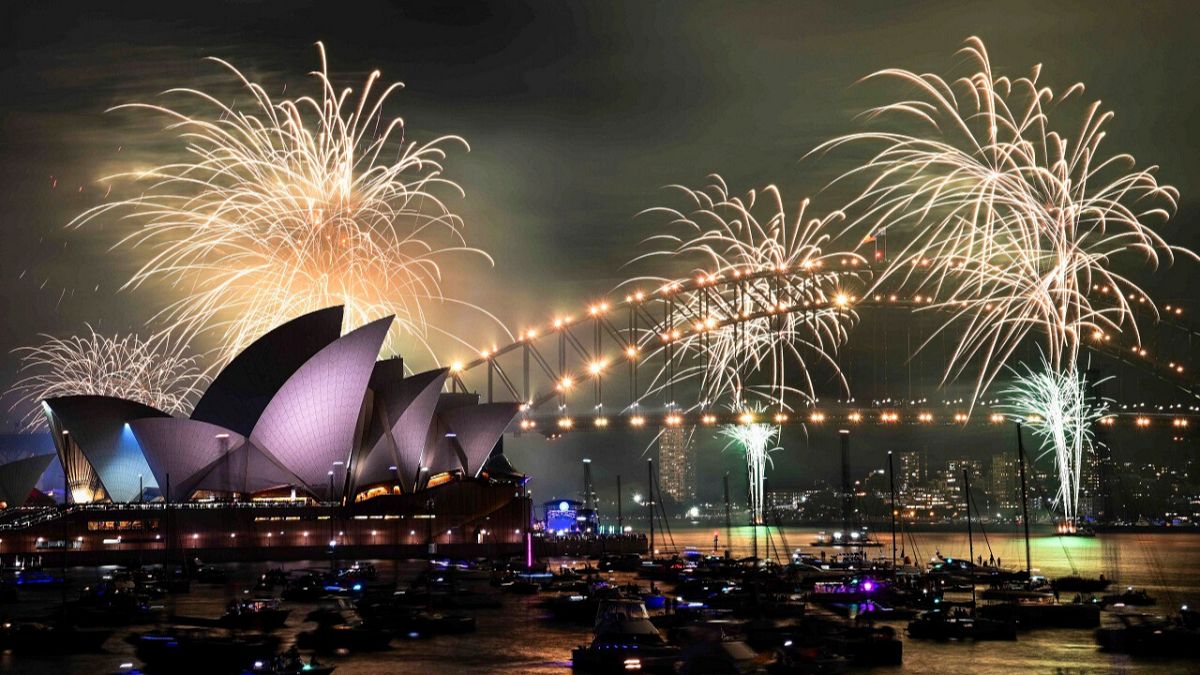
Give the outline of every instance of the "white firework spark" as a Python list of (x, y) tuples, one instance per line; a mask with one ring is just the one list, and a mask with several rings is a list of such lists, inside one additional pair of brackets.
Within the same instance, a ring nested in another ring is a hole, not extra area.
[(1024, 365), (1001, 395), (1004, 400), (1003, 406), (1019, 419), (1026, 421), (1041, 444), (1044, 455), (1053, 454), (1059, 485), (1056, 501), (1062, 509), (1065, 527), (1073, 528), (1077, 525), (1083, 456), (1094, 452), (1094, 425), (1108, 413), (1108, 401), (1099, 397), (1091, 390), (1102, 381), (1089, 382), (1085, 374), (1074, 368), (1061, 372), (1047, 358), (1043, 357), (1040, 371)]
[(978, 398), (1026, 338), (1038, 335), (1054, 371), (1065, 373), (1075, 368), (1084, 340), (1127, 330), (1139, 338), (1135, 304), (1146, 295), (1137, 284), (1112, 268), (1122, 253), (1152, 267), (1186, 250), (1168, 244), (1150, 225), (1168, 219), (1176, 207), (1178, 191), (1157, 181), (1155, 167), (1139, 168), (1130, 154), (1104, 155), (1101, 147), (1112, 112), (1102, 110), (1098, 101), (1086, 105), (1073, 133), (1052, 125), (1051, 117), (1062, 103), (1083, 94), (1083, 84), (1071, 85), (1060, 96), (1039, 82), (1040, 64), (1026, 78), (995, 76), (984, 43), (973, 37), (962, 50), (978, 70), (969, 76), (947, 81), (936, 75), (889, 68), (869, 77), (894, 79), (916, 91), (915, 96), (869, 110), (869, 117), (892, 122), (897, 130), (854, 133), (827, 142), (818, 151), (850, 143), (874, 147), (869, 160), (841, 177), (870, 177), (866, 187), (846, 209), (856, 214), (847, 225), (896, 235), (903, 243), (879, 283), (889, 279), (912, 283), (938, 297), (929, 307), (949, 314), (940, 331), (955, 332), (957, 344), (946, 369), (947, 380), (958, 376), (972, 363), (979, 363), (975, 394)]
[(108, 180), (128, 180), (143, 191), (139, 197), (100, 205), (77, 217), (74, 226), (115, 216), (132, 219), (139, 227), (117, 245), (149, 250), (152, 256), (125, 285), (129, 288), (160, 280), (186, 295), (168, 306), (161, 315), (176, 333), (214, 331), (221, 361), (227, 360), (269, 329), (299, 315), (332, 305), (346, 305), (346, 325), (359, 326), (389, 313), (396, 316), (388, 347), (403, 335), (429, 348), (429, 302), (464, 303), (442, 295), (440, 260), (458, 252), (490, 260), (482, 251), (465, 246), (462, 221), (438, 195), (447, 192), (461, 197), (459, 185), (441, 175), (448, 146), (467, 144), (460, 136), (443, 136), (421, 144), (405, 139), (403, 120), (383, 113), (389, 95), (402, 85), (395, 83), (381, 89), (378, 71), (372, 73), (355, 97), (351, 88), (338, 89), (328, 76), (324, 48), (318, 43), (322, 68), (314, 74), (320, 94), (276, 100), (229, 63), (215, 58), (249, 94), (249, 103), (240, 105), (196, 89), (177, 88), (164, 93), (179, 100), (176, 106), (135, 103), (117, 107), (146, 110), (167, 118), (167, 127), (186, 147), (181, 159), (152, 169), (115, 175)]
[[(755, 397), (783, 409), (791, 409), (789, 394), (806, 403), (816, 399), (810, 369), (821, 362), (831, 369), (845, 389), (846, 383), (834, 358), (856, 316), (845, 301), (838, 303), (840, 276), (823, 268), (832, 255), (821, 250), (829, 241), (830, 226), (842, 218), (839, 212), (820, 218), (806, 216), (807, 198), (790, 214), (777, 187), (772, 185), (741, 197), (731, 195), (724, 181), (714, 174), (711, 184), (698, 190), (674, 185), (689, 201), (689, 209), (653, 208), (643, 213), (666, 217), (671, 231), (652, 236), (646, 241), (659, 248), (634, 260), (663, 256), (695, 266), (690, 275), (714, 281), (741, 278), (749, 289), (731, 302), (714, 302), (704, 293), (679, 294), (673, 299), (680, 314), (697, 318), (703, 329), (691, 332), (673, 345), (673, 359), (678, 367), (673, 376), (661, 371), (656, 379), (657, 387), (692, 380), (699, 384), (701, 406), (708, 407), (723, 403), (739, 408), (744, 400)], [(770, 315), (747, 318), (763, 298), (771, 298), (775, 308)], [(681, 280), (655, 277), (653, 281), (667, 286)], [(838, 258), (861, 260), (857, 254), (838, 254)], [(799, 309), (811, 303), (820, 309)]]
[(770, 453), (780, 449), (775, 443), (779, 434), (778, 426), (756, 421), (756, 415), (762, 413), (762, 408), (741, 412), (740, 424), (731, 424), (722, 426), (718, 433), (728, 441), (725, 449), (736, 448), (745, 453), (748, 476), (750, 511), (753, 525), (764, 523), (764, 489), (767, 466), (771, 464)]
[(13, 351), (20, 357), (19, 379), (10, 390), (20, 397), (10, 409), (28, 408), (21, 423), (28, 432), (46, 427), (40, 403), (44, 399), (77, 395), (98, 395), (115, 397), (138, 402), (171, 414), (187, 414), (205, 382), (196, 358), (185, 354), (184, 350), (161, 335), (145, 340), (135, 335), (102, 335), (88, 325), (88, 333), (67, 337), (42, 336), (45, 341), (38, 345), (19, 348)]

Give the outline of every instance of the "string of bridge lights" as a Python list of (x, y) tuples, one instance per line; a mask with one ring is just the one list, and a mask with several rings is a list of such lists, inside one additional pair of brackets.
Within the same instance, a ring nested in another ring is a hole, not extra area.
[[(911, 423), (921, 425), (966, 425), (974, 419), (964, 410), (940, 415), (926, 409), (903, 414), (899, 410), (832, 412), (811, 409), (793, 419), (791, 413), (783, 410), (761, 416), (748, 411), (720, 414), (708, 412), (687, 415), (673, 411), (654, 417), (637, 411), (638, 402), (634, 402), (630, 413), (620, 415), (631, 429), (640, 429), (648, 426), (677, 427), (696, 425), (752, 424), (765, 421), (781, 424), (792, 422), (815, 425), (845, 423), (853, 425), (874, 422), (884, 426)], [(478, 358), (468, 363), (456, 361), (450, 365), (451, 374), (458, 379), (464, 373), (545, 335), (560, 333), (587, 319), (599, 320), (621, 307), (638, 306), (655, 299), (729, 283), (783, 275), (798, 269), (772, 265), (767, 271), (731, 269), (725, 272), (700, 274), (689, 279), (666, 282), (653, 291), (637, 290), (625, 294), (623, 304), (603, 300), (587, 305), (579, 317), (561, 314), (547, 324), (524, 329), (510, 345), (481, 350)], [(710, 317), (680, 322), (657, 331), (658, 342), (665, 345), (736, 323), (790, 311), (821, 310), (849, 311), (862, 306), (951, 308), (969, 306), (968, 301), (939, 302), (934, 294), (870, 293), (863, 297), (848, 291), (839, 291), (827, 300), (758, 302), (758, 310), (744, 309), (723, 320)], [(1119, 419), (1130, 419), (1134, 429), (1145, 430), (1159, 426), (1159, 418), (1167, 418), (1169, 427), (1179, 432), (1191, 427), (1188, 417), (1200, 415), (1200, 406), (1157, 406), (1157, 412), (1129, 411), (1129, 405), (1100, 419), (1100, 424), (1113, 428)], [(1189, 370), (1182, 361), (1159, 362), (1140, 342), (1124, 347), (1115, 346), (1112, 333), (1098, 329), (1092, 335), (1094, 349), (1138, 360), (1140, 364), (1177, 378)], [(563, 397), (589, 377), (598, 381), (619, 358), (596, 356), (575, 375), (562, 372), (553, 389)], [(589, 416), (560, 415), (550, 423), (557, 434), (589, 427), (603, 431), (613, 424), (609, 416), (599, 413)], [(846, 256), (832, 266), (823, 261), (805, 261), (796, 267), (802, 272), (842, 273), (871, 271), (871, 266), (856, 256)], [(1134, 306), (1155, 312), (1159, 318), (1179, 319), (1184, 313), (1182, 306), (1167, 304), (1158, 309), (1147, 296), (1130, 293), (1127, 298)], [(633, 335), (621, 354), (629, 362), (637, 361), (653, 341), (641, 343)], [(524, 401), (519, 428), (524, 431), (539, 430), (539, 420), (529, 416), (534, 401)], [(983, 418), (987, 424), (995, 425), (1016, 419), (994, 411)], [(1091, 289), (1104, 296), (1115, 292), (1109, 286), (1096, 284)], [(930, 259), (919, 259), (911, 262), (920, 267), (934, 264)], [(986, 302), (984, 311), (996, 311), (1001, 308)], [(1036, 424), (1039, 420), (1029, 416), (1022, 421)]]

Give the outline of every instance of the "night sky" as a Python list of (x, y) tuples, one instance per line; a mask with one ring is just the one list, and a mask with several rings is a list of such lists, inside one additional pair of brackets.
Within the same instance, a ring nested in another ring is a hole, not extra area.
[[(234, 82), (203, 56), (222, 56), (274, 90), (312, 90), (304, 75), (318, 65), (314, 41), (324, 41), (336, 81), (355, 87), (375, 68), (407, 87), (391, 99), (390, 111), (403, 116), (413, 139), (460, 133), (472, 147), (447, 159), (447, 174), (465, 188), (467, 199), (451, 205), (466, 219), (468, 241), (493, 255), (495, 268), (473, 263), (449, 275), (448, 292), (485, 306), (515, 330), (608, 292), (630, 272), (622, 269), (650, 229), (633, 214), (668, 201), (663, 185), (703, 185), (707, 173), (720, 172), (736, 192), (776, 182), (790, 201), (811, 195), (815, 211), (833, 210), (846, 195), (823, 187), (845, 167), (838, 158), (804, 158), (818, 143), (855, 128), (855, 114), (883, 100), (880, 89), (853, 83), (883, 66), (965, 75), (958, 47), (971, 34), (984, 38), (997, 71), (1018, 76), (1042, 62), (1042, 82), (1058, 90), (1080, 80), (1118, 116), (1108, 125), (1108, 151), (1129, 151), (1183, 193), (1179, 213), (1159, 231), (1174, 243), (1195, 247), (1200, 171), (1197, 148), (1200, 58), (1194, 46), (1200, 15), (1189, 2), (846, 2), (340, 3), (5, 3), (0, 15), (0, 223), (4, 236), (0, 252), (0, 388), (12, 384), (17, 363), (9, 351), (38, 341), (38, 333), (71, 334), (90, 322), (103, 332), (144, 332), (147, 319), (170, 299), (168, 289), (117, 290), (141, 261), (136, 252), (109, 250), (128, 226), (114, 222), (69, 232), (65, 224), (105, 195), (99, 176), (179, 150), (152, 117), (104, 110), (119, 103), (150, 100), (173, 85), (234, 92)], [(597, 473), (640, 472), (635, 460), (648, 440), (612, 435), (545, 445), (528, 437), (508, 442), (516, 461), (541, 477), (536, 490), (564, 495), (574, 490), (580, 456), (613, 456)], [(778, 468), (781, 481), (829, 473), (834, 440), (791, 432)], [(1195, 301), (1195, 265), (1180, 265), (1144, 282), (1161, 302)], [(962, 437), (864, 439), (870, 467), (885, 447), (959, 447)], [(711, 441), (705, 445), (705, 495), (719, 489), (719, 468), (737, 461)], [(442, 325), (478, 344), (489, 344), (497, 331), (474, 336), (476, 325), (445, 311)], [(981, 446), (1002, 441), (981, 435)]]

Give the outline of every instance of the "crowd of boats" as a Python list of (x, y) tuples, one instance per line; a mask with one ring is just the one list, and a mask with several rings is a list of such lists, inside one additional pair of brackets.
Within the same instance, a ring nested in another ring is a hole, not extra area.
[[(1191, 656), (1200, 633), (1197, 613), (1184, 607), (1172, 617), (1153, 617), (1141, 611), (1156, 601), (1143, 591), (1130, 588), (1113, 592), (1109, 579), (1068, 577), (1056, 580), (958, 558), (936, 557), (926, 565), (900, 564), (852, 550), (826, 557), (795, 552), (785, 564), (756, 558), (735, 559), (688, 550), (677, 556), (641, 560), (629, 555), (549, 576), (515, 573), (510, 578), (516, 592), (530, 592), (517, 584), (542, 579), (543, 606), (558, 619), (581, 620), (594, 616), (593, 641), (576, 649), (572, 656), (575, 669), (590, 672), (755, 672), (790, 673), (835, 672), (852, 666), (899, 665), (903, 657), (902, 629), (910, 640), (968, 641), (1017, 640), (1024, 631), (1063, 628), (1093, 628), (1100, 648), (1142, 656)], [(640, 582), (613, 583), (602, 570), (632, 568)], [(1102, 612), (1113, 612), (1115, 626), (1100, 628)]]
[[(1093, 628), (1099, 648), (1137, 656), (1189, 656), (1200, 638), (1200, 614), (1185, 607), (1165, 617), (1148, 614), (1156, 599), (1138, 588), (1114, 588), (1111, 579), (1068, 577), (1053, 580), (979, 559), (937, 556), (923, 565), (869, 553), (870, 545), (776, 555), (774, 560), (687, 549), (672, 555), (611, 554), (552, 567), (516, 561), (427, 561), (410, 579), (382, 581), (371, 563), (288, 570), (270, 569), (238, 593), (218, 617), (167, 613), (164, 597), (230, 584), (225, 569), (195, 560), (181, 566), (107, 570), (93, 581), (70, 588), (65, 577), (35, 566), (3, 569), (0, 584), (19, 595), (60, 590), (63, 600), (40, 618), (0, 622), (0, 647), (20, 657), (98, 651), (119, 631), (138, 659), (121, 672), (289, 675), (333, 673), (330, 657), (391, 649), (404, 641), (476, 631), (475, 614), (516, 601), (535, 606), (544, 621), (592, 629), (592, 638), (570, 652), (572, 668), (582, 672), (728, 672), (827, 673), (854, 667), (902, 664), (903, 639), (950, 641), (1017, 640), (1024, 631), (1063, 628)], [(297, 631), (279, 636), (288, 624)]]

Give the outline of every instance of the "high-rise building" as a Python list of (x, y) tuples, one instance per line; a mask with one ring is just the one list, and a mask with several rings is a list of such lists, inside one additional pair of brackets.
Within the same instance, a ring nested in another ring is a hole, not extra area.
[(1011, 456), (1007, 453), (1002, 452), (992, 456), (990, 482), (990, 495), (995, 504), (1002, 509), (1019, 508), (1019, 466), (1016, 458)]
[(659, 476), (660, 490), (680, 504), (689, 503), (696, 498), (694, 445), (691, 441), (691, 430), (679, 427), (671, 427), (663, 430), (659, 438), (658, 447), (659, 460), (657, 464)]
[(923, 452), (914, 451), (896, 453), (896, 487), (899, 492), (905, 494), (912, 492), (923, 485), (926, 479), (927, 468)]

